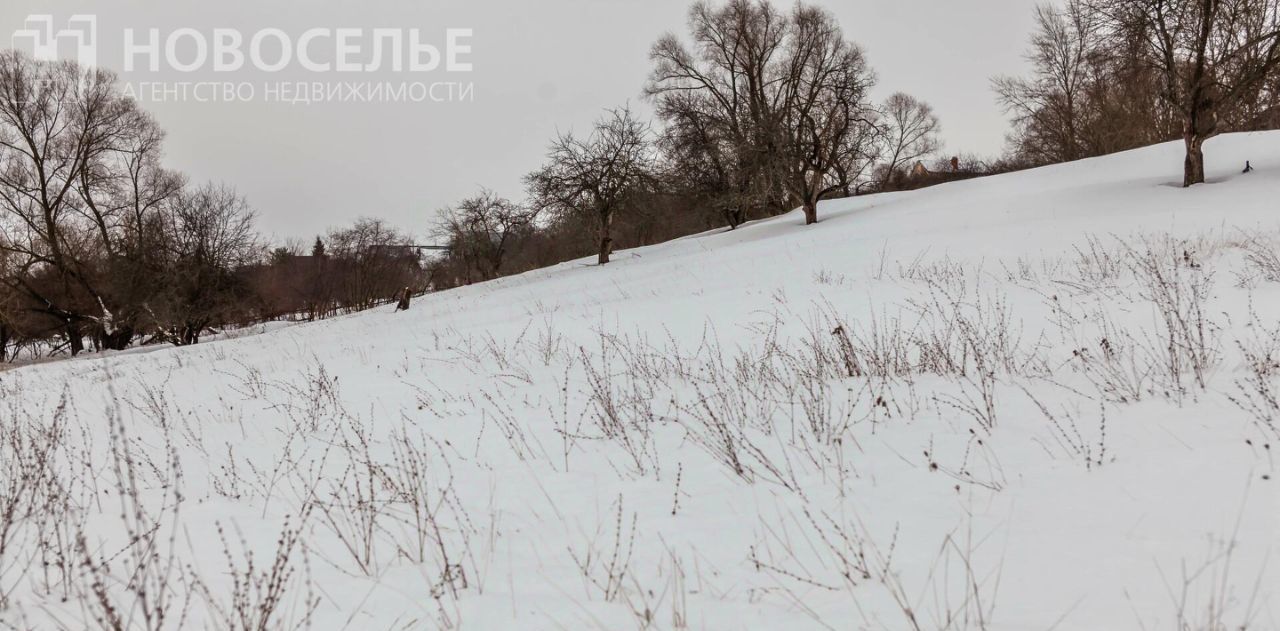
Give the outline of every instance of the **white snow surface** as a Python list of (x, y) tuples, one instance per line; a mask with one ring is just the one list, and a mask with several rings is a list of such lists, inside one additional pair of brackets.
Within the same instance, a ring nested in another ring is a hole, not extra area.
[[(135, 593), (122, 508), (113, 443), (128, 447), (140, 502), (159, 525), (146, 540), (157, 558), (175, 560), (160, 589), (175, 599), (163, 628), (226, 628), (234, 587), (228, 564), (269, 571), (283, 528), (302, 526), (285, 597), (266, 628), (363, 629), (1237, 629), (1280, 629), (1280, 488), (1275, 463), (1280, 415), (1264, 398), (1280, 374), (1280, 284), (1255, 254), (1280, 244), (1280, 133), (1224, 135), (1207, 143), (1211, 183), (1182, 190), (1178, 143), (924, 190), (825, 202), (815, 226), (796, 213), (617, 254), (605, 268), (585, 260), (424, 297), (403, 314), (390, 308), (181, 349), (94, 357), (24, 367), (0, 374), (0, 425), (63, 428), (55, 469), (74, 508), (55, 526), (18, 518), (0, 565), (0, 628), (98, 628), (88, 570), (78, 561), (65, 578), (49, 578), (49, 532), (80, 536), (129, 628), (145, 628)], [(1136, 268), (1150, 261), (1168, 278), (1202, 342), (1202, 385), (1191, 362), (1168, 368), (1168, 355), (1195, 355), (1170, 330)], [(895, 374), (875, 374), (872, 347), (896, 334), (903, 342)], [(436, 515), (420, 537), (408, 496), (417, 494)], [(422, 463), (423, 478), (407, 476), (406, 452)], [(182, 472), (174, 485), (169, 453)]]

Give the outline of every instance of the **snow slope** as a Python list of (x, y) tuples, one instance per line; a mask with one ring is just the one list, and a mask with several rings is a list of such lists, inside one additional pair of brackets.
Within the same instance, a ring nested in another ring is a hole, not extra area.
[[(824, 203), (818, 225), (805, 227), (800, 213), (621, 253), (604, 269), (581, 261), (426, 297), (405, 314), (378, 311), (194, 347), (36, 365), (0, 374), (0, 428), (59, 428), (48, 475), (62, 491), (25, 494), (62, 498), (61, 512), (29, 510), (0, 547), (0, 622), (19, 628), (81, 628), (112, 611), (139, 629), (160, 593), (174, 598), (162, 628), (227, 628), (234, 609), (273, 614), (266, 628), (366, 629), (469, 628), (1159, 629), (1280, 628), (1280, 574), (1268, 560), (1280, 544), (1280, 497), (1274, 459), (1279, 414), (1270, 395), (1280, 364), (1280, 278), (1266, 256), (1280, 250), (1280, 133), (1221, 136), (1208, 144), (1211, 184), (1180, 189), (1178, 144), (922, 190)], [(279, 548), (285, 594), (272, 612), (269, 579), (236, 591), (235, 570), (267, 578)], [(0, 448), (11, 463), (31, 449)]]

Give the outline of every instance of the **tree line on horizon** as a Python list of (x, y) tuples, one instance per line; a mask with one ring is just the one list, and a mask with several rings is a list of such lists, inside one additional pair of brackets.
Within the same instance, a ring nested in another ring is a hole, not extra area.
[(65, 62), (40, 62), (15, 51), (0, 52), (0, 362), (13, 357), (19, 348), (45, 354), (124, 349), (146, 343), (196, 344), (207, 331), (302, 314), (313, 317), (372, 306), (406, 286), (422, 284), (423, 268), (410, 240), (377, 220), (360, 220), (348, 228), (333, 230), (326, 240), (330, 253), (316, 258), (307, 275), (294, 268), (295, 277), (314, 279), (307, 295), (295, 295), (296, 283), (281, 279), (288, 258), (266, 249), (254, 226), (254, 210), (233, 188), (218, 184), (195, 184), (163, 164), (163, 132), (151, 116), (122, 94), (112, 73)]
[(1062, 3), (1041, 5), (1035, 9), (1035, 27), (1027, 57), (1033, 68), (1028, 77), (1000, 77), (993, 81), (1000, 102), (1013, 119), (1010, 149), (1013, 159), (1031, 166), (1076, 160), (1179, 139), (1185, 143), (1183, 187), (1205, 182), (1204, 142), (1219, 133), (1280, 129), (1280, 3), (1275, 0), (1066, 0)]
[(627, 106), (609, 110), (584, 133), (563, 132), (550, 141), (544, 163), (525, 176), (526, 199), (512, 201), (485, 190), (440, 211), (431, 233), (448, 248), (440, 257), (425, 261), (409, 236), (377, 219), (361, 219), (314, 241), (271, 247), (255, 232), (252, 207), (229, 186), (195, 183), (162, 165), (163, 130), (118, 88), (112, 73), (62, 63), (36, 62), (14, 51), (0, 52), (0, 362), (19, 348), (74, 354), (150, 343), (195, 344), (211, 330), (283, 318), (314, 319), (382, 304), (405, 292), (447, 289), (591, 255), (603, 266), (617, 249), (639, 246), (802, 209), (805, 225), (818, 222), (819, 201), (896, 190), (1085, 158), (1181, 138), (1185, 142), (1184, 186), (1204, 182), (1204, 141), (1221, 132), (1280, 128), (1280, 0), (1073, 0), (1037, 7), (1027, 76), (993, 78), (993, 89), (1014, 123), (1004, 157), (939, 156), (941, 124), (928, 103), (902, 92), (875, 103), (869, 95), (877, 79), (859, 45), (847, 39), (832, 13), (802, 1), (784, 10), (765, 0), (694, 3), (684, 35), (665, 34), (650, 48), (651, 71), (641, 90), (656, 119), (642, 120)]
[(563, 134), (552, 141), (545, 165), (527, 176), (528, 200), (519, 203), (485, 192), (444, 211), (438, 233), (450, 246), (448, 255), (434, 266), (441, 287), (480, 281), (594, 253), (603, 265), (617, 243), (629, 248), (802, 208), (806, 225), (818, 222), (818, 201), (871, 192), (883, 192), (1103, 155), (1172, 140), (1185, 141), (1184, 187), (1204, 182), (1204, 141), (1219, 133), (1280, 128), (1280, 0), (1074, 0), (1035, 7), (1036, 26), (1028, 48), (1029, 76), (993, 78), (993, 90), (1013, 122), (1006, 154), (993, 162), (958, 156), (923, 169), (911, 168), (939, 151), (939, 122), (928, 103), (900, 92), (875, 105), (867, 96), (877, 80), (858, 44), (848, 41), (830, 12), (802, 2), (785, 12), (764, 0), (730, 0), (722, 5), (699, 1), (690, 9), (686, 37), (666, 34), (650, 48), (652, 71), (642, 91), (656, 112), (657, 124), (638, 121), (627, 107), (608, 112), (586, 137)]
[[(908, 94), (895, 93), (881, 103), (872, 103), (870, 93), (877, 80), (860, 46), (847, 39), (831, 12), (802, 2), (785, 11), (764, 0), (734, 0), (721, 4), (698, 1), (689, 12), (687, 37), (665, 34), (650, 49), (651, 70), (642, 95), (653, 107), (657, 121), (641, 121), (628, 106), (610, 110), (585, 134), (564, 133), (551, 140), (544, 164), (525, 177), (527, 200), (506, 200), (486, 191), (442, 211), (436, 235), (449, 245), (448, 254), (434, 264), (433, 279), (441, 286), (456, 286), (592, 254), (604, 265), (615, 248), (649, 244), (718, 227), (733, 229), (748, 221), (803, 208), (806, 225), (818, 222), (818, 203), (824, 199), (915, 186), (908, 171), (917, 161), (930, 158), (939, 148), (940, 121), (928, 104)], [(961, 165), (958, 159), (929, 172), (975, 175), (988, 169), (970, 158)]]

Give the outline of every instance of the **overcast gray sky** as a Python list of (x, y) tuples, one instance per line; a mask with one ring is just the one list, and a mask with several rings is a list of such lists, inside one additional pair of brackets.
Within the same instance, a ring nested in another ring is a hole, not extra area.
[[(288, 104), (261, 99), (234, 103), (140, 99), (167, 131), (167, 163), (197, 180), (223, 181), (238, 188), (259, 211), (261, 229), (276, 238), (306, 238), (362, 215), (381, 217), (418, 235), (427, 233), (435, 210), (486, 186), (511, 197), (521, 196), (521, 176), (539, 165), (547, 143), (557, 130), (583, 129), (606, 108), (629, 102), (647, 111), (639, 92), (648, 72), (647, 48), (665, 31), (683, 32), (690, 0), (208, 0), (4, 0), (0, 5), (0, 29), (5, 47), (29, 14), (52, 14), (60, 27), (72, 13), (97, 14), (100, 64), (123, 74), (123, 29), (173, 31), (186, 27), (209, 33), (215, 28), (234, 28), (247, 34), (274, 26), (295, 37), (312, 28), (420, 28), (434, 42), (443, 44), (445, 28), (472, 28), (472, 73), (430, 72), (428, 80), (474, 82), (474, 100), (466, 102)], [(1001, 150), (1007, 123), (988, 86), (992, 75), (1021, 72), (1033, 5), (1029, 0), (814, 0), (835, 13), (849, 38), (863, 45), (879, 77), (877, 97), (904, 90), (933, 104), (944, 125), (945, 153), (972, 152), (991, 156)], [(291, 68), (270, 77), (251, 69), (236, 73), (124, 73), (125, 82), (163, 81), (404, 80), (404, 74), (319, 76)]]

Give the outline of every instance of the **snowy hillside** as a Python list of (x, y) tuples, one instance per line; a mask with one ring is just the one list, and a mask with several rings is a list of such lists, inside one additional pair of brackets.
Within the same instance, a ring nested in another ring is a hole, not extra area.
[(579, 262), (421, 298), (407, 314), (384, 310), (195, 347), (64, 361), (0, 374), (0, 628), (109, 628), (116, 617), (130, 628), (499, 629), (1202, 629), (1280, 629), (1280, 490), (1275, 452), (1280, 440), (1280, 133), (1222, 136), (1207, 144), (1211, 184), (1179, 189), (1182, 148), (1174, 145), (917, 191), (827, 202), (815, 227), (796, 214), (619, 254), (607, 268)]

